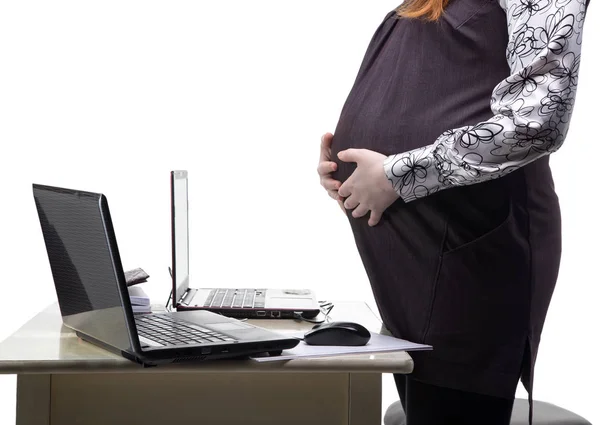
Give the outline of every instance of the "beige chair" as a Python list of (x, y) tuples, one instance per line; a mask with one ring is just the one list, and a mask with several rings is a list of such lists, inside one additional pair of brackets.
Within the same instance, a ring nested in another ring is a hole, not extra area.
[[(545, 402), (534, 401), (534, 425), (592, 425), (589, 421), (569, 411)], [(405, 425), (405, 416), (400, 400), (390, 405), (385, 414), (384, 419), (384, 425)], [(528, 425), (529, 404), (527, 400), (523, 399), (516, 399), (512, 416), (511, 425)]]

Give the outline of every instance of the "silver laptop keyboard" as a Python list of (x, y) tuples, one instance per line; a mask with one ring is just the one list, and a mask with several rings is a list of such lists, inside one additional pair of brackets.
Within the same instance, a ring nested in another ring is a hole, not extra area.
[(204, 308), (265, 308), (266, 289), (212, 289), (204, 304)]
[(180, 320), (168, 315), (160, 314), (149, 314), (135, 316), (137, 330), (139, 335), (150, 340), (157, 342), (163, 345), (174, 345), (222, 342), (230, 342), (235, 340), (224, 334), (210, 330), (186, 321)]

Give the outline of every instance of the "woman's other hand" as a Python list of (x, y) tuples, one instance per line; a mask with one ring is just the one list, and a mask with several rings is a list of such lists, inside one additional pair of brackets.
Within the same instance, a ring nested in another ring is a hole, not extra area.
[(331, 174), (337, 170), (337, 164), (331, 160), (331, 148), (333, 136), (331, 133), (327, 133), (322, 136), (321, 141), (320, 156), (317, 171), (320, 177), (320, 183), (326, 190), (329, 196), (337, 201), (341, 208), (345, 212), (343, 201), (339, 198), (338, 190), (341, 185), (341, 182), (334, 179)]
[(347, 198), (344, 203), (345, 208), (353, 210), (352, 217), (359, 218), (370, 212), (368, 224), (374, 227), (380, 220), (384, 211), (398, 199), (399, 195), (394, 189), (387, 177), (384, 170), (384, 161), (387, 157), (380, 153), (365, 149), (348, 149), (338, 154), (338, 158), (344, 162), (352, 162), (357, 164), (355, 171), (338, 189), (338, 197)]

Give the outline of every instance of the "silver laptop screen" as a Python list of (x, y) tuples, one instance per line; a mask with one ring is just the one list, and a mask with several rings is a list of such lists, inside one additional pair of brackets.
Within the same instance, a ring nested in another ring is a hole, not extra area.
[(171, 171), (171, 178), (172, 202), (172, 218), (173, 258), (173, 270), (172, 270), (174, 282), (174, 307), (178, 303), (189, 287), (189, 252), (188, 229), (188, 180), (187, 171)]

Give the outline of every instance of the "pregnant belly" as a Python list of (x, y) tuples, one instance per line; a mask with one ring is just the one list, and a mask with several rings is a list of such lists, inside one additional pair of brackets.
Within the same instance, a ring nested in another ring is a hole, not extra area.
[(386, 155), (398, 154), (413, 149), (424, 146), (432, 141), (434, 132), (430, 132), (418, 125), (418, 120), (412, 117), (403, 119), (397, 117), (389, 119), (383, 114), (378, 116), (372, 116), (367, 113), (355, 113), (349, 111), (342, 115), (335, 130), (332, 145), (332, 160), (337, 163), (338, 169), (332, 176), (338, 180), (345, 181), (356, 168), (356, 163), (344, 163), (338, 159), (337, 154), (341, 151), (352, 148), (357, 149), (368, 149)]
[[(415, 87), (403, 81), (393, 94), (368, 89), (377, 86), (365, 80), (359, 81), (346, 101), (335, 130), (332, 145), (332, 159), (339, 167), (332, 177), (344, 183), (356, 169), (356, 164), (343, 162), (336, 157), (339, 152), (350, 148), (371, 150), (387, 156), (402, 153), (432, 144), (444, 131), (470, 124), (489, 118), (491, 114), (488, 101), (483, 100), (472, 103), (465, 101), (466, 91), (433, 90), (439, 94), (437, 101), (418, 94)], [(399, 200), (387, 209), (382, 218), (380, 231), (374, 231), (368, 227), (368, 216), (353, 220), (350, 210), (348, 215), (360, 249), (367, 251), (382, 249), (383, 241), (394, 241), (392, 246), (387, 246), (382, 250), (410, 255), (416, 251), (423, 251), (422, 244), (439, 249), (443, 235), (447, 233), (445, 248), (452, 249), (473, 240), (494, 228), (506, 219), (510, 196), (507, 179), (499, 179), (489, 182), (446, 190), (406, 204)], [(437, 251), (428, 251), (427, 255), (438, 255)]]
[[(468, 90), (464, 88), (467, 83), (461, 79), (457, 79), (462, 86), (457, 87), (458, 82), (441, 77), (436, 82), (426, 81), (418, 74), (411, 78), (390, 76), (381, 69), (374, 75), (368, 75), (358, 80), (348, 96), (335, 130), (332, 147), (332, 159), (338, 163), (339, 169), (335, 176), (342, 182), (349, 177), (355, 168), (355, 164), (342, 164), (337, 158), (337, 153), (348, 148), (367, 149), (387, 155), (398, 154), (433, 144), (440, 135), (446, 131), (468, 125), (474, 125), (493, 116), (489, 103), (489, 91), (487, 85), (471, 85)], [(381, 81), (394, 81), (393, 85), (382, 87)], [(422, 90), (425, 85), (429, 86), (427, 91)]]

